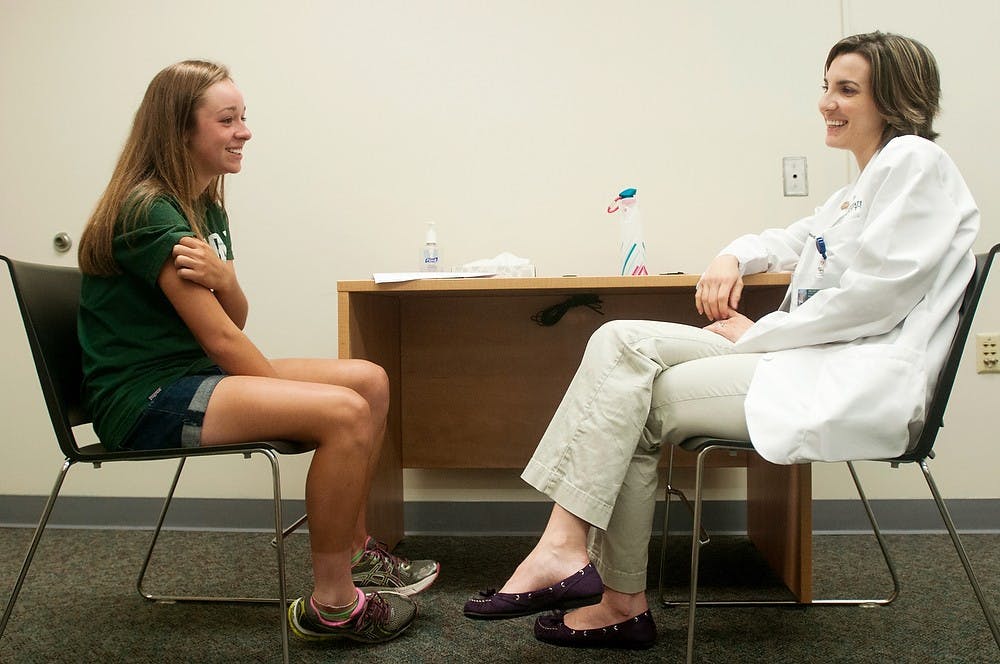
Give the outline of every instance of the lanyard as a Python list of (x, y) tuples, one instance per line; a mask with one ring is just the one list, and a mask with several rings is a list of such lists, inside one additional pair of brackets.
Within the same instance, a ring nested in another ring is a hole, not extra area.
[(825, 241), (822, 236), (816, 236), (815, 239), (816, 248), (822, 259), (825, 262), (827, 258), (827, 253)]
[(823, 276), (828, 255), (826, 244), (824, 239), (821, 235), (817, 236), (810, 233), (809, 236), (815, 238), (815, 247), (820, 256), (820, 261), (817, 270), (817, 274), (820, 278)]

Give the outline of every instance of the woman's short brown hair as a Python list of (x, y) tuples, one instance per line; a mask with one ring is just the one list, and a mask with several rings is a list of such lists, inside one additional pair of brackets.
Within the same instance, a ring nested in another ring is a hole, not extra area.
[(833, 60), (843, 54), (858, 53), (868, 61), (871, 69), (871, 84), (876, 107), (888, 123), (883, 135), (883, 144), (899, 135), (916, 135), (933, 141), (938, 135), (932, 128), (933, 119), (939, 113), (940, 85), (939, 71), (934, 57), (928, 48), (916, 40), (895, 34), (876, 31), (843, 38), (832, 47), (827, 58), (824, 71), (828, 70)]

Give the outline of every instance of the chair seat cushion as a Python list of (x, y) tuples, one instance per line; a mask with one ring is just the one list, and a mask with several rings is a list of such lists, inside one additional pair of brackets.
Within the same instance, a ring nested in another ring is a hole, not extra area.
[(270, 450), (284, 455), (299, 454), (315, 450), (315, 444), (281, 440), (276, 441), (263, 441), (189, 448), (168, 448), (149, 450), (128, 450), (110, 451), (100, 444), (93, 444), (79, 448), (79, 454), (74, 461), (87, 462), (103, 462), (131, 460), (170, 459), (176, 458), (243, 453), (261, 450)]
[(695, 437), (684, 440), (679, 446), (680, 448), (690, 452), (698, 452), (707, 447), (712, 446), (722, 446), (735, 449), (752, 451), (754, 449), (752, 443), (747, 440), (742, 440), (724, 439), (709, 437)]

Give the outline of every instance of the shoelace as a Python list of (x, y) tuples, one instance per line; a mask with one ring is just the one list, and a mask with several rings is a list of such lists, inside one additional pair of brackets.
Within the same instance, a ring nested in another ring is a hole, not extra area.
[(366, 605), (362, 612), (357, 618), (355, 631), (362, 632), (370, 625), (383, 626), (388, 622), (391, 614), (391, 608), (388, 603), (380, 596), (376, 593), (372, 593), (366, 597)]
[(389, 551), (383, 543), (376, 541), (374, 548), (367, 550), (379, 560), (387, 563), (393, 567), (399, 567), (405, 569), (409, 567), (410, 563), (408, 559), (397, 556)]

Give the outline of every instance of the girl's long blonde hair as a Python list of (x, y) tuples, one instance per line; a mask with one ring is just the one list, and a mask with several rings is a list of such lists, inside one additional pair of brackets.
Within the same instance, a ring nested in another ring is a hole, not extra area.
[(230, 79), (229, 70), (217, 64), (196, 60), (188, 60), (166, 67), (153, 78), (136, 113), (130, 133), (109, 182), (81, 236), (78, 257), (81, 271), (89, 275), (108, 276), (121, 272), (111, 252), (117, 223), (132, 224), (146, 212), (156, 197), (169, 195), (178, 203), (196, 235), (205, 238), (204, 217), (207, 205), (223, 205), (223, 176), (216, 176), (204, 191), (195, 191), (195, 176), (186, 142), (194, 128), (195, 114), (207, 89), (216, 83)]

